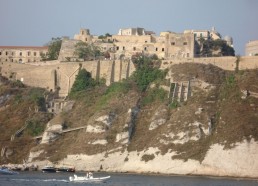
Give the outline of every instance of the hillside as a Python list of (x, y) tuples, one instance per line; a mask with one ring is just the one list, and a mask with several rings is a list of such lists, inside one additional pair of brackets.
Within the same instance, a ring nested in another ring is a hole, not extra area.
[[(25, 120), (29, 118), (38, 118), (37, 125), (45, 126), (51, 117), (43, 112), (29, 112), (27, 108), (32, 108), (36, 104), (25, 99), (19, 104), (15, 104), (15, 97), (22, 94), (22, 98), (30, 95), (31, 88), (19, 88), (14, 91), (11, 85), (3, 83), (1, 87), (0, 104), (0, 129), (7, 132), (1, 136), (1, 147), (6, 146), (12, 151), (6, 159), (1, 158), (1, 163), (14, 162), (19, 162), (28, 157), (30, 148), (34, 158), (33, 161), (43, 161), (47, 160), (55, 163), (62, 162), (74, 163), (80, 170), (86, 167), (79, 162), (83, 161), (87, 166), (94, 170), (102, 169), (108, 171), (136, 171), (135, 165), (129, 164), (136, 156), (145, 165), (156, 161), (160, 163), (166, 160), (160, 158), (169, 156), (170, 161), (181, 161), (186, 163), (197, 162), (202, 165), (214, 145), (221, 145), (224, 150), (232, 150), (245, 141), (258, 141), (258, 115), (257, 111), (258, 101), (258, 88), (256, 84), (258, 77), (258, 70), (239, 71), (238, 73), (225, 71), (212, 65), (192, 64), (178, 64), (170, 67), (166, 78), (174, 82), (191, 81), (191, 96), (184, 102), (172, 102), (168, 95), (169, 85), (168, 80), (157, 81), (152, 83), (145, 92), (140, 92), (134, 81), (130, 80), (119, 83), (115, 83), (109, 87), (100, 86), (80, 92), (71, 99), (75, 101), (71, 110), (61, 113), (58, 117), (62, 118), (62, 129), (70, 129), (85, 126), (83, 129), (58, 135), (57, 139), (48, 144), (35, 144), (27, 128), (24, 133), (12, 142), (8, 141), (11, 135), (24, 125)], [(86, 162), (78, 155), (88, 157), (94, 156), (99, 163), (93, 165)], [(114, 161), (109, 161), (110, 157), (116, 157), (118, 163), (120, 156), (122, 162), (128, 166), (118, 164)], [(163, 173), (181, 173), (172, 169)], [(48, 127), (56, 125), (50, 121)], [(146, 172), (146, 168), (141, 167), (141, 171)]]
[[(1, 132), (0, 141), (0, 147), (2, 151), (5, 151), (5, 156), (1, 155), (0, 163), (22, 163), (23, 160), (27, 158), (31, 148), (35, 145), (35, 141), (31, 140), (33, 136), (43, 132), (47, 122), (54, 116), (50, 113), (46, 113), (37, 100), (43, 96), (44, 90), (42, 89), (27, 87), (19, 82), (10, 82), (6, 79), (0, 76), (0, 128)], [(24, 131), (18, 132), (21, 129), (26, 125), (27, 127)]]

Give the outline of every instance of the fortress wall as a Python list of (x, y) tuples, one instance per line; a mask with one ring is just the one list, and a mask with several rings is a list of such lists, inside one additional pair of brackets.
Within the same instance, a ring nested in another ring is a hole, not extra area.
[(114, 62), (114, 82), (117, 82), (121, 80), (121, 76), (122, 66), (122, 61), (118, 60), (117, 60), (115, 61)]
[(239, 66), (239, 70), (253, 69), (257, 69), (258, 67), (258, 56), (244, 56), (240, 58)]
[(111, 85), (109, 84), (113, 81), (112, 78), (113, 80), (112, 75), (112, 69), (114, 61), (108, 60), (103, 60), (105, 61), (100, 61), (100, 68), (99, 77), (102, 78), (106, 79), (106, 85)]
[(194, 58), (193, 62), (198, 63), (207, 64), (211, 64), (219, 67), (225, 70), (234, 71), (236, 67), (236, 57), (212, 57), (210, 58)]
[[(21, 64), (17, 63), (5, 62), (0, 63), (0, 71), (2, 75), (10, 79), (22, 80), (24, 84), (31, 86), (40, 87), (45, 88), (49, 90), (59, 88), (59, 95), (63, 97), (63, 96), (67, 96), (74, 82), (79, 69), (80, 65), (88, 71), (91, 72), (93, 78), (106, 78), (106, 85), (109, 85), (113, 82), (119, 81), (127, 78), (136, 70), (132, 62), (116, 60), (117, 61), (105, 60), (102, 61), (73, 62), (66, 62), (62, 63), (55, 61), (51, 65), (51, 62), (47, 62), (34, 64)], [(161, 68), (162, 69), (168, 68), (170, 65), (187, 62), (192, 63), (213, 64), (225, 70), (235, 70), (236, 64), (236, 57), (220, 57), (216, 58), (196, 58), (176, 59), (166, 60), (162, 61)], [(240, 70), (249, 69), (253, 69), (258, 68), (258, 56), (254, 56), (250, 57), (240, 57), (239, 68)]]
[(130, 62), (128, 61), (126, 61), (121, 64), (122, 66), (121, 73), (121, 77), (120, 75), (121, 79), (121, 80), (126, 79), (129, 77), (129, 69), (130, 65), (129, 67), (130, 63), (129, 65)]
[(163, 69), (167, 68), (171, 65), (183, 63), (194, 63), (211, 64), (217, 66), (225, 70), (234, 71), (236, 67), (236, 57), (209, 57), (207, 58), (184, 58), (178, 59), (164, 60), (161, 65), (161, 69)]
[(39, 87), (44, 88), (50, 91), (51, 90), (55, 90), (55, 79), (54, 75), (53, 70), (48, 68), (47, 68), (42, 67), (31, 70), (21, 70), (17, 72), (16, 76), (16, 80), (19, 80), (23, 82), (24, 84), (35, 87)]

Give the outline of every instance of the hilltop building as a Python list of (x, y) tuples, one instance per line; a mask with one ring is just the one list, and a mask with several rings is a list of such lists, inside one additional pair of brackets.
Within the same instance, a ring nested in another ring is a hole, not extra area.
[[(98, 46), (103, 52), (110, 52), (110, 59), (131, 59), (132, 56), (138, 53), (141, 53), (145, 55), (156, 55), (160, 58), (168, 59), (173, 58), (191, 58), (195, 56), (195, 47), (194, 34), (190, 33), (161, 32), (157, 37), (153, 31), (147, 31), (143, 28), (128, 28), (124, 29), (120, 29), (117, 34), (110, 37), (101, 38), (91, 35), (89, 29), (81, 29), (79, 33), (74, 35), (74, 40), (64, 40), (62, 46), (58, 60), (63, 61), (68, 58), (70, 59), (71, 57), (75, 58), (75, 56), (71, 56), (71, 49), (68, 55), (67, 50), (67, 46), (72, 46), (75, 41), (81, 41)], [(71, 47), (68, 48), (72, 49)]]
[(128, 28), (124, 29), (119, 29), (119, 31), (117, 35), (122, 35), (126, 36), (124, 35), (130, 36), (134, 35), (138, 36), (143, 35), (154, 35), (156, 34), (152, 31), (147, 31), (143, 28)]
[[(213, 40), (222, 39), (222, 37), (220, 33), (215, 29), (215, 26), (214, 28), (213, 26), (211, 30), (185, 30), (184, 33), (193, 33), (195, 38), (195, 41), (199, 43), (200, 45), (200, 42), (201, 38), (205, 40)], [(228, 36), (225, 36), (223, 40), (225, 40), (229, 46), (233, 47), (233, 41), (232, 37)]]
[(46, 54), (48, 50), (48, 47), (29, 46), (0, 46), (0, 62), (11, 62), (24, 63), (36, 62), (41, 61), (41, 55), (39, 54), (43, 53)]
[(254, 41), (250, 41), (246, 44), (245, 49), (245, 55), (248, 56), (254, 56), (258, 55), (258, 40), (252, 40)]

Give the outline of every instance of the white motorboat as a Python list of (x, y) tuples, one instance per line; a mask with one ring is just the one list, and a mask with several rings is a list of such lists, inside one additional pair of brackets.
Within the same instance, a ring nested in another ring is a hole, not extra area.
[(19, 172), (13, 171), (7, 168), (0, 168), (0, 174), (6, 174), (10, 175), (19, 174)]
[(93, 175), (94, 174), (91, 173), (87, 174), (87, 176), (80, 176), (74, 175), (74, 177), (70, 176), (69, 179), (71, 182), (102, 182), (110, 178), (110, 176), (102, 177), (93, 177)]

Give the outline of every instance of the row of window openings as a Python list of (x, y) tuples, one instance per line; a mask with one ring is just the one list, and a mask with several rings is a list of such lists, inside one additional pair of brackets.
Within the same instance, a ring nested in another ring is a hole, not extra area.
[[(32, 61), (36, 62), (35, 58), (34, 60), (32, 60), (28, 59), (28, 62), (32, 62)], [(14, 62), (14, 59), (11, 59), (11, 62)], [(19, 59), (19, 62), (22, 62), (22, 59)], [(7, 62), (8, 60), (9, 59), (4, 60)], [(1, 62), (1, 57), (0, 60)]]
[[(32, 55), (31, 54), (31, 52), (28, 52), (28, 56)], [(37, 54), (38, 53), (34, 52), (34, 56), (37, 56)], [(11, 54), (13, 57), (15, 53), (13, 52)], [(22, 56), (22, 52), (20, 52), (20, 56)], [(8, 54), (8, 52), (4, 52), (6, 53), (7, 56)], [(0, 55), (2, 55), (2, 52), (0, 52)]]
[[(144, 50), (147, 51), (147, 47), (144, 47)], [(133, 47), (134, 52), (136, 49), (136, 47)], [(160, 49), (162, 50), (162, 52), (166, 51), (163, 49), (165, 48)], [(115, 48), (118, 50), (119, 50), (119, 47)], [(158, 51), (158, 48), (154, 49), (157, 51)], [(125, 47), (123, 47), (123, 50), (125, 50)]]
[[(176, 43), (175, 42), (171, 42), (171, 45), (175, 45)], [(187, 45), (187, 42), (183, 42), (183, 45)], [(134, 52), (136, 49), (136, 47), (133, 47)], [(147, 47), (145, 47), (144, 49), (146, 52), (147, 48)], [(154, 49), (157, 51), (158, 51), (158, 48)], [(117, 47), (117, 50), (119, 50), (119, 47)], [(125, 50), (125, 47), (123, 47), (123, 50)], [(162, 51), (164, 51), (164, 48), (162, 48)]]
[[(176, 45), (176, 43), (175, 42), (171, 42), (171, 45)], [(187, 42), (183, 42), (183, 45), (187, 45)]]

